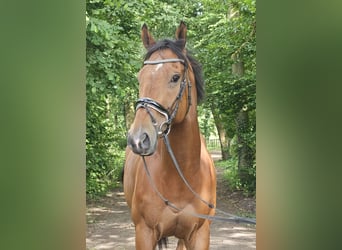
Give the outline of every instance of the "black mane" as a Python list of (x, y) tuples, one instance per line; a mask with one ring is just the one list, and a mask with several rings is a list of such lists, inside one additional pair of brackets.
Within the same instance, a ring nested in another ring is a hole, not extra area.
[(187, 51), (185, 56), (182, 52), (182, 48), (184, 47), (184, 40), (179, 40), (173, 41), (168, 39), (164, 39), (156, 43), (156, 44), (149, 48), (145, 56), (144, 60), (148, 60), (153, 53), (160, 50), (166, 49), (170, 49), (176, 54), (178, 58), (183, 59), (185, 62), (185, 66), (188, 67), (187, 63), (190, 62), (194, 74), (197, 93), (197, 102), (200, 103), (204, 98), (205, 93), (204, 88), (204, 80), (201, 66)]

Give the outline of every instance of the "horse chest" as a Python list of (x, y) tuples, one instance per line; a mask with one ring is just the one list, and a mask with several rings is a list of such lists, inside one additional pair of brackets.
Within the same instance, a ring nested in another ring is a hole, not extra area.
[[(155, 231), (155, 233), (161, 237), (165, 237), (173, 235), (179, 238), (189, 238), (193, 231), (198, 228), (199, 224), (200, 224), (198, 219), (194, 217), (190, 216), (186, 213), (182, 212), (182, 211), (177, 213), (173, 211), (169, 207), (165, 207), (160, 214), (150, 214), (145, 217), (145, 222), (150, 223), (150, 227)], [(189, 210), (187, 207), (183, 210)]]

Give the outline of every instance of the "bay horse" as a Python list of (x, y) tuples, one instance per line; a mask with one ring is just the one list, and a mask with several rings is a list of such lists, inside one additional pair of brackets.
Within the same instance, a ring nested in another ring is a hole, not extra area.
[[(197, 103), (203, 99), (204, 93), (204, 85), (201, 66), (185, 49), (187, 28), (183, 20), (176, 31), (176, 40), (166, 39), (156, 42), (150, 33), (146, 24), (142, 26), (141, 37), (147, 52), (143, 66), (138, 74), (139, 88), (139, 98), (137, 102), (135, 117), (127, 136), (126, 158), (124, 169), (124, 194), (131, 213), (131, 218), (135, 226), (135, 245), (137, 250), (154, 250), (158, 245), (160, 249), (168, 236), (174, 236), (178, 239), (177, 250), (186, 249), (192, 249), (196, 250), (209, 249), (210, 235), (210, 220), (193, 216), (198, 214), (211, 216), (215, 214), (216, 198), (216, 175), (214, 165), (203, 138), (200, 133), (197, 117)], [(179, 167), (181, 174), (176, 169), (165, 140), (166, 138)], [(180, 175), (187, 181), (187, 186)]]

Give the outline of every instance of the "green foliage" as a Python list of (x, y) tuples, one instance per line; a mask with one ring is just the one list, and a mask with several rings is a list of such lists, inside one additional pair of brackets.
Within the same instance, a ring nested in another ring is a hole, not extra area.
[(224, 177), (228, 184), (231, 190), (238, 191), (242, 191), (245, 196), (255, 196), (256, 194), (256, 167), (254, 164), (253, 167), (248, 169), (249, 173), (248, 172), (249, 176), (254, 176), (250, 180), (246, 182), (242, 182), (239, 176), (238, 161), (236, 156), (224, 161), (219, 161), (215, 162), (216, 167), (220, 167), (224, 169)]
[(210, 135), (215, 135), (217, 134), (214, 122), (212, 116), (211, 111), (208, 109), (206, 109), (201, 106), (199, 106), (198, 109), (198, 119), (201, 132), (208, 142)]
[(137, 14), (135, 9), (130, 8), (130, 4), (123, 1), (103, 1), (89, 0), (87, 3), (87, 51), (86, 56), (87, 78), (86, 90), (87, 98), (86, 113), (87, 117), (86, 128), (86, 143), (87, 157), (86, 161), (87, 195), (95, 195), (105, 192), (117, 180), (123, 166), (124, 158), (125, 137), (126, 131), (124, 106), (135, 99), (137, 88), (135, 82), (135, 75), (141, 64), (139, 59), (140, 51), (136, 50), (139, 33), (138, 25), (134, 18)]
[[(87, 0), (86, 15), (86, 64), (87, 74), (86, 91), (87, 99), (86, 112), (87, 116), (86, 129), (86, 145), (87, 157), (86, 162), (87, 194), (93, 196), (104, 192), (115, 183), (123, 166), (124, 160), (124, 149), (126, 145), (126, 136), (128, 124), (126, 118), (128, 106), (137, 99), (137, 84), (136, 75), (141, 66), (144, 50), (140, 40), (140, 30), (143, 23), (147, 23), (156, 38), (168, 37), (174, 33), (179, 21), (191, 16), (192, 8), (186, 7), (190, 1), (154, 1), (148, 0), (144, 1), (100, 0)], [(184, 8), (176, 7), (181, 3)]]
[(114, 184), (120, 173), (121, 167), (122, 169), (124, 156), (123, 153), (124, 144), (121, 139), (125, 137), (125, 129), (122, 127), (123, 121), (118, 121), (119, 117), (115, 117), (115, 109), (112, 104), (118, 103), (110, 96), (105, 94), (90, 95), (88, 91), (92, 93), (91, 89), (87, 89), (88, 101), (87, 102), (86, 141), (86, 148), (87, 152), (86, 161), (86, 173), (87, 183), (86, 190), (88, 195), (94, 195), (105, 192), (108, 188)]
[[(208, 12), (204, 12), (202, 16), (196, 19), (196, 30), (203, 30), (202, 34), (196, 40), (195, 48), (197, 49), (197, 56), (202, 64), (205, 65), (204, 70), (206, 82), (207, 104), (211, 109), (225, 110), (225, 112), (238, 112), (246, 103), (251, 109), (255, 108), (256, 59), (255, 12), (255, 1), (238, 1), (220, 2), (213, 4), (212, 1), (207, 1), (208, 6), (204, 6), (208, 9)], [(240, 61), (244, 63), (245, 70), (243, 78), (232, 75), (231, 70), (231, 64)], [(229, 8), (234, 14), (234, 11), (240, 10), (240, 16), (229, 18)]]
[[(214, 124), (210, 117), (219, 115), (224, 122), (225, 128), (232, 137), (236, 132), (236, 115), (243, 107), (247, 107), (249, 116), (248, 128), (243, 132), (243, 136), (252, 150), (255, 162), (256, 70), (256, 17), (255, 1), (249, 0), (239, 0), (215, 1), (205, 0), (198, 2), (187, 0), (168, 0), (164, 1), (142, 0), (125, 1), (121, 0), (86, 0), (86, 65), (87, 79), (86, 86), (87, 104), (86, 109), (87, 119), (86, 123), (87, 177), (87, 195), (94, 195), (105, 192), (117, 180), (124, 162), (124, 149), (126, 145), (126, 135), (129, 124), (127, 120), (127, 106), (135, 102), (138, 92), (136, 75), (142, 64), (143, 55), (145, 51), (140, 40), (140, 31), (142, 24), (146, 23), (156, 39), (167, 37), (173, 38), (175, 30), (181, 19), (188, 24), (188, 37), (187, 48), (192, 50), (194, 54), (203, 67), (206, 84), (206, 102), (199, 108), (200, 122), (200, 127), (206, 138), (213, 132)], [(243, 61), (245, 70), (242, 77), (231, 75), (231, 64)], [(249, 175), (255, 177), (255, 171)]]
[[(232, 0), (215, 2), (209, 1), (202, 1), (203, 12), (193, 21), (193, 29), (201, 31), (201, 34), (197, 34), (195, 41), (196, 56), (203, 65), (206, 83), (207, 100), (204, 104), (204, 109), (210, 109), (214, 116), (218, 120), (223, 121), (225, 129), (231, 138), (238, 133), (240, 138), (240, 144), (236, 144), (234, 150), (239, 150), (242, 146), (242, 142), (248, 145), (253, 164), (248, 167), (247, 179), (242, 184), (237, 172), (237, 165), (235, 164), (236, 171), (231, 170), (230, 179), (237, 181), (235, 186), (239, 188), (243, 186), (249, 190), (255, 190), (255, 170), (256, 140), (256, 1), (250, 0)], [(248, 111), (248, 123), (243, 130), (237, 126), (237, 119), (239, 112), (243, 109)], [(232, 74), (232, 66), (239, 63), (243, 64), (244, 71), (243, 74)], [(237, 156), (230, 161), (236, 162), (239, 160)]]

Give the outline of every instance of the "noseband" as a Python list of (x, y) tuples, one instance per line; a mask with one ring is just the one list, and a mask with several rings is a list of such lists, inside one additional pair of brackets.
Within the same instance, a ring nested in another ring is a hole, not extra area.
[[(191, 83), (188, 79), (187, 74), (187, 66), (183, 59), (175, 58), (170, 59), (166, 59), (150, 61), (144, 61), (144, 65), (153, 65), (157, 64), (166, 63), (180, 62), (184, 65), (185, 69), (185, 74), (184, 72), (183, 78), (180, 85), (180, 89), (171, 107), (174, 107), (171, 112), (162, 105), (156, 101), (152, 99), (147, 97), (139, 98), (136, 103), (136, 110), (143, 108), (147, 111), (151, 118), (153, 125), (157, 128), (157, 132), (159, 136), (164, 136), (169, 134), (171, 128), (171, 124), (177, 113), (179, 106), (180, 101), (184, 93), (186, 85), (188, 85), (188, 105), (186, 115), (190, 109), (191, 103)], [(160, 124), (159, 128), (157, 127), (158, 125), (150, 109), (152, 109), (156, 111), (165, 117), (165, 121)]]

